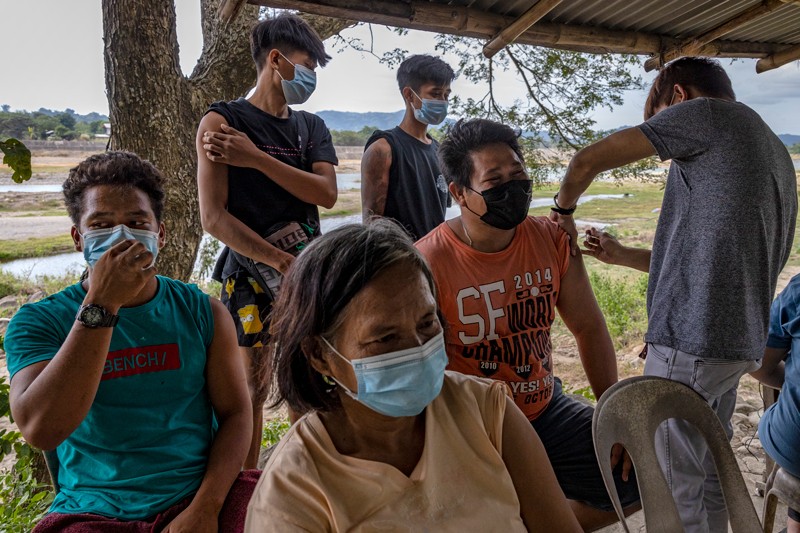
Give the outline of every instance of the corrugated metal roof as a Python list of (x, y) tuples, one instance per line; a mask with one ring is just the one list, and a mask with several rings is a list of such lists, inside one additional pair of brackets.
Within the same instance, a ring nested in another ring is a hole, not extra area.
[[(769, 57), (760, 63), (771, 63), (766, 68), (773, 68), (800, 57), (800, 0), (731, 0), (564, 0), (516, 38), (517, 42), (580, 51), (648, 54), (669, 59), (676, 50), (686, 54), (686, 49), (678, 46), (706, 33), (756, 7), (772, 9), (736, 27), (702, 48), (697, 48), (689, 52), (730, 57)], [(383, 24), (489, 39), (493, 37), (536, 4), (534, 0), (246, 0), (252, 3)], [(505, 35), (495, 50), (508, 41)]]

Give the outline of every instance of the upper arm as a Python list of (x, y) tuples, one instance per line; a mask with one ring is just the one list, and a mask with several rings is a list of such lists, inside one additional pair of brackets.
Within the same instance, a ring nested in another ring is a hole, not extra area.
[(361, 188), (362, 194), (362, 206), (365, 212), (370, 211), (374, 214), (382, 215), (385, 207), (385, 202), (388, 191), (390, 169), (392, 161), (391, 147), (385, 138), (381, 138), (372, 143), (365, 152), (362, 158), (361, 172), (362, 180)]
[(17, 371), (11, 380), (10, 384), (9, 399), (12, 415), (22, 427), (24, 420), (19, 410), (19, 400), (21, 396), (30, 386), (43, 371), (49, 362), (49, 360), (31, 364)]
[(333, 207), (338, 197), (338, 189), (335, 169), (333, 163), (326, 161), (315, 161), (312, 165), (312, 173), (325, 178), (327, 186), (332, 195), (332, 200), (326, 205), (321, 206), (329, 209)]
[(196, 138), (198, 195), (202, 221), (205, 228), (207, 222), (211, 220), (216, 210), (223, 210), (227, 209), (228, 191), (228, 165), (211, 161), (206, 155), (206, 151), (203, 147), (203, 136), (206, 131), (220, 132), (222, 124), (228, 123), (219, 113), (209, 112), (202, 119), (199, 125)]
[(503, 424), (503, 436), (502, 457), (514, 485), (520, 504), (521, 517), (529, 531), (540, 531), (569, 532), (581, 531), (580, 525), (571, 510), (564, 494), (559, 485), (542, 443), (529, 421), (510, 398), (506, 398), (506, 406)]
[(576, 336), (599, 325), (605, 329), (605, 320), (594, 295), (580, 251), (575, 256), (571, 258), (566, 272), (561, 279), (558, 299), (556, 303), (559, 314), (571, 332)]
[(656, 149), (644, 133), (637, 127), (624, 129), (614, 133), (595, 143), (579, 151), (573, 158), (570, 164), (587, 168), (589, 174), (594, 175), (615, 168), (652, 156), (656, 155)]
[[(235, 327), (229, 312), (221, 302), (214, 298), (209, 298), (214, 322), (214, 336), (207, 350), (207, 363), (206, 376), (210, 398), (214, 411), (221, 420), (239, 411), (247, 411), (251, 410), (244, 366), (240, 357)], [(250, 431), (243, 428), (242, 433), (249, 435)], [(248, 413), (247, 420), (251, 418)]]

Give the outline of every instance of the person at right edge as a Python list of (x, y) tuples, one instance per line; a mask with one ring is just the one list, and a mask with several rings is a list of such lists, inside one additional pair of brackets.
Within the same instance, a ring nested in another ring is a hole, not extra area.
[[(697, 391), (717, 413), (729, 438), (739, 379), (745, 373), (757, 370), (766, 340), (770, 306), (779, 274), (790, 254), (797, 214), (797, 186), (794, 168), (785, 146), (754, 111), (736, 100), (729, 78), (717, 61), (684, 57), (667, 65), (654, 81), (645, 106), (645, 122), (636, 127), (621, 130), (576, 153), (571, 162), (556, 198), (552, 216), (572, 236), (572, 249), (577, 250), (577, 234), (572, 214), (578, 199), (598, 173), (656, 154), (671, 163), (652, 251), (625, 247), (605, 232), (587, 231), (586, 252), (602, 261), (649, 272), (647, 299), (648, 315), (645, 374), (682, 382)], [(669, 420), (657, 431), (657, 451), (686, 532), (727, 532), (728, 515), (713, 461), (702, 436), (684, 420)]]
[(361, 169), (362, 216), (365, 222), (374, 216), (389, 217), (399, 222), (415, 241), (422, 237), (445, 220), (445, 212), (450, 203), (448, 187), (437, 160), (438, 142), (427, 133), (428, 127), (443, 123), (447, 115), (450, 86), (455, 76), (451, 67), (440, 58), (429, 55), (414, 55), (405, 59), (398, 68), (397, 80), (406, 108), (402, 122), (393, 129), (375, 131), (366, 143)]

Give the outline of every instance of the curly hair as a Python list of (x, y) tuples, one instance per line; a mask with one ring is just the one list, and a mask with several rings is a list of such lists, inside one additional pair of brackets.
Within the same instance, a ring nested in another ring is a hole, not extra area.
[(83, 211), (83, 194), (89, 188), (101, 185), (108, 185), (123, 188), (138, 188), (148, 195), (156, 220), (160, 223), (163, 214), (165, 194), (163, 188), (163, 177), (159, 170), (150, 162), (141, 158), (135, 153), (124, 151), (110, 151), (89, 157), (70, 170), (69, 175), (63, 184), (62, 188), (68, 213), (75, 225), (79, 226)]

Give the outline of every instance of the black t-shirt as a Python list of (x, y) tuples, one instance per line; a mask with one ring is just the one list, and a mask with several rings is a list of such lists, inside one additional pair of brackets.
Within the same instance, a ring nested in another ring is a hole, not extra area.
[[(309, 171), (313, 162), (322, 161), (338, 164), (330, 133), (322, 119), (311, 113), (289, 110), (289, 118), (278, 118), (263, 111), (243, 98), (231, 102), (214, 102), (207, 112), (215, 112), (222, 116), (230, 126), (246, 134), (258, 148), (286, 164)], [(257, 169), (228, 165), (228, 212), (261, 236), (265, 236), (275, 225), (294, 221), (304, 223), (319, 231), (319, 216), (317, 206), (298, 199)], [(230, 260), (226, 248), (221, 255), (215, 273), (215, 278), (230, 276), (239, 269), (235, 261)], [(301, 147), (305, 147), (305, 157), (302, 158)], [(308, 139), (301, 139), (304, 134)]]
[(438, 142), (434, 140), (429, 144), (424, 143), (413, 137), (398, 126), (390, 130), (381, 130), (374, 132), (367, 142), (365, 149), (379, 139), (384, 138), (389, 143), (392, 153), (392, 160), (389, 173), (389, 181), (384, 216), (395, 219), (402, 224), (414, 240), (418, 240), (443, 222), (446, 209), (450, 203), (447, 184), (439, 168), (437, 156)]

